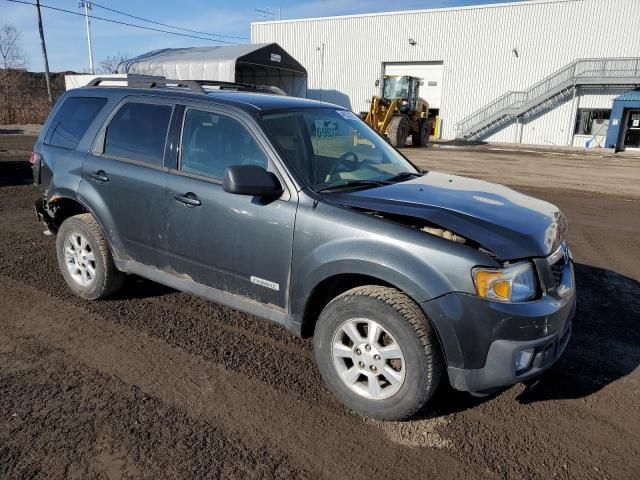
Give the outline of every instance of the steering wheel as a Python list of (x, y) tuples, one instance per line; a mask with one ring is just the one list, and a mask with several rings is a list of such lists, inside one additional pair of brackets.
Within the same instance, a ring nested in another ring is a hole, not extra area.
[[(352, 172), (356, 170), (359, 166), (358, 157), (356, 153), (350, 151), (343, 154), (333, 166), (327, 174), (330, 179), (332, 179), (340, 173), (345, 172)], [(348, 160), (350, 156), (353, 160)]]

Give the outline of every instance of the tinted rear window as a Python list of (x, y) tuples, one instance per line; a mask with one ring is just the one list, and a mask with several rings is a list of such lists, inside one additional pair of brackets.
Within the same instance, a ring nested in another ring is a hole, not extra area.
[(127, 159), (140, 161), (155, 165), (162, 165), (165, 144), (172, 110), (172, 106), (131, 102), (122, 106), (109, 124), (106, 131), (104, 153), (110, 155)]
[(63, 104), (57, 112), (50, 127), (49, 139), (46, 143), (50, 145), (67, 149), (75, 149), (78, 144), (90, 125), (97, 115), (107, 102), (107, 98), (87, 97), (72, 97), (65, 100)]

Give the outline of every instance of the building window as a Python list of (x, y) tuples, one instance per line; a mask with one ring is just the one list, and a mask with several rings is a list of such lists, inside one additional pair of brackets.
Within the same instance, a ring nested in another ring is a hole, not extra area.
[(609, 120), (611, 113), (611, 109), (579, 109), (577, 115), (575, 131), (576, 136), (577, 135), (606, 136), (609, 124)]

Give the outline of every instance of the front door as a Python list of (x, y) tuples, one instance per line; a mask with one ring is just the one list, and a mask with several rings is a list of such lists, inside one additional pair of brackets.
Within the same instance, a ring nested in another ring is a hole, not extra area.
[(244, 121), (215, 111), (201, 110), (186, 108), (178, 169), (170, 171), (167, 181), (167, 201), (168, 249), (172, 269), (174, 274), (225, 292), (236, 294), (267, 304), (286, 307), (293, 238), (293, 231), (297, 202), (287, 191), (280, 199), (266, 201), (257, 197), (227, 193), (221, 188), (225, 168), (232, 165), (251, 164), (260, 165), (274, 172), (274, 166), (263, 147), (265, 140), (261, 136), (253, 134)]
[(624, 148), (640, 148), (640, 110), (631, 110), (628, 112), (625, 136), (624, 141)]
[(87, 203), (93, 206), (98, 219), (106, 229), (106, 233), (112, 243), (119, 240), (115, 246), (120, 247), (124, 258), (158, 268), (166, 267), (165, 206), (165, 187), (168, 169), (163, 164), (166, 139), (173, 107), (166, 104), (132, 100), (122, 104), (113, 117), (109, 120), (105, 130), (99, 134), (99, 144), (85, 159), (82, 170), (82, 177), (78, 192), (80, 197), (87, 199)]

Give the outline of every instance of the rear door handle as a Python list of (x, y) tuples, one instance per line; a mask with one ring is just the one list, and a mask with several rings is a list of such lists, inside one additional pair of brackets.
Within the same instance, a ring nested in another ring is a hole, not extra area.
[(100, 170), (99, 171), (89, 174), (89, 177), (101, 183), (103, 183), (109, 181), (109, 177), (107, 176), (106, 175), (104, 171)]
[(184, 204), (188, 207), (193, 207), (200, 206), (201, 204), (196, 195), (190, 192), (189, 192), (184, 195), (177, 195), (174, 197), (176, 201), (180, 202)]

